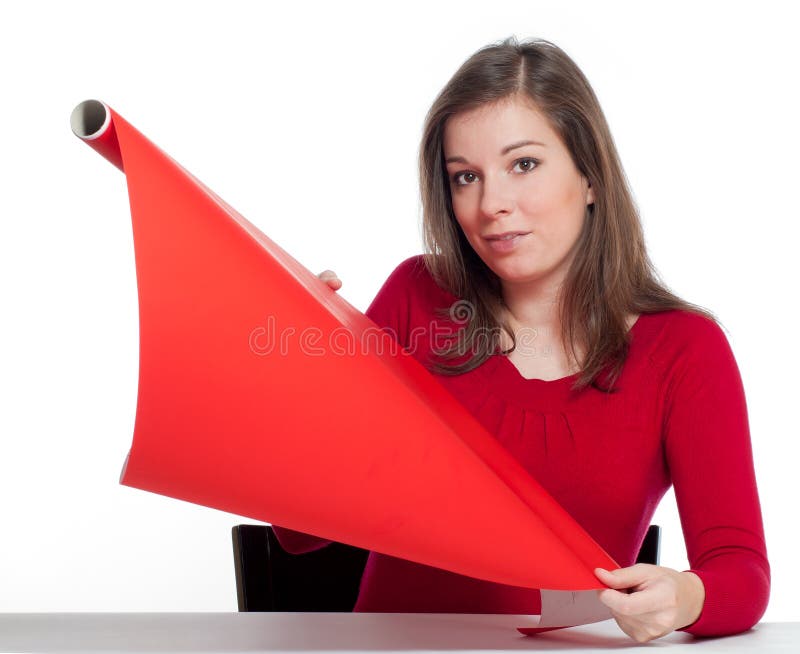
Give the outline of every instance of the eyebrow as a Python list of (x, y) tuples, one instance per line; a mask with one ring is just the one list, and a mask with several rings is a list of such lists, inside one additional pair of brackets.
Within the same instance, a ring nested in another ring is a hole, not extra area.
[[(545, 144), (537, 141), (529, 140), (524, 140), (505, 146), (500, 153), (502, 157), (512, 150), (529, 145), (538, 145), (546, 148)], [(460, 156), (451, 156), (446, 159), (445, 163), (468, 163), (464, 157)]]

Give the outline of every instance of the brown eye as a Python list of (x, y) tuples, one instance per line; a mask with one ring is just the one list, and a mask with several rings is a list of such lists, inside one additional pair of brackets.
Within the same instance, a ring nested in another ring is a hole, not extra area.
[(453, 179), (457, 185), (467, 185), (472, 183), (476, 179), (476, 175), (471, 172), (463, 172), (455, 175)]
[(524, 173), (534, 169), (538, 163), (535, 159), (529, 158), (525, 158), (519, 160), (514, 163), (514, 168), (520, 167), (520, 172)]

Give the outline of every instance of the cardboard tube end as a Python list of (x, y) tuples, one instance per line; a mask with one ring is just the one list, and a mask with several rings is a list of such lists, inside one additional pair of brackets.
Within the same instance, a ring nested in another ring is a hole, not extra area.
[(111, 114), (105, 104), (97, 100), (90, 99), (82, 102), (76, 106), (72, 112), (70, 119), (71, 129), (76, 136), (84, 140), (93, 140), (103, 135), (108, 128), (111, 118)]

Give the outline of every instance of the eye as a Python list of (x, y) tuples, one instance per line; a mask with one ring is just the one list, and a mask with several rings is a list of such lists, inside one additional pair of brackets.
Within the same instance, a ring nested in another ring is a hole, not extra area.
[(477, 177), (475, 173), (467, 171), (463, 171), (465, 172), (460, 172), (453, 175), (452, 180), (456, 185), (460, 186), (464, 186), (473, 183)]
[(539, 163), (536, 159), (530, 158), (523, 158), (514, 162), (512, 170), (517, 168), (519, 165), (520, 169), (519, 172), (525, 173), (530, 171), (534, 169)]

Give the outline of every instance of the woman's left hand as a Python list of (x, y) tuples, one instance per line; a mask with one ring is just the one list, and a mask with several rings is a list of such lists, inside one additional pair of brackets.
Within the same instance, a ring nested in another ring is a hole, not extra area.
[(599, 600), (611, 609), (612, 614), (620, 628), (633, 639), (640, 643), (661, 637), (695, 622), (701, 613), (705, 598), (705, 590), (701, 579), (692, 572), (682, 572), (666, 567), (641, 563), (630, 567), (609, 571), (599, 568), (595, 569), (596, 577), (609, 588), (598, 592)]

